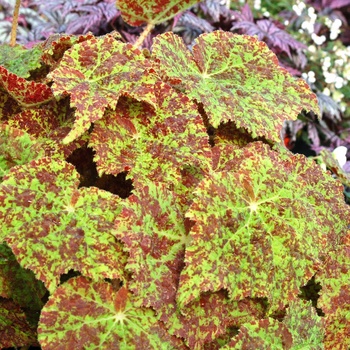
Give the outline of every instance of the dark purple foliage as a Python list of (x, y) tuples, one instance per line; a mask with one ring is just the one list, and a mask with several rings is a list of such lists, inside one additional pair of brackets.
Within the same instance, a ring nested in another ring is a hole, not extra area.
[[(98, 0), (77, 0), (61, 1), (32, 0), (32, 5), (38, 6), (39, 13), (44, 15), (50, 19), (52, 33), (59, 32), (65, 32), (71, 34), (83, 34), (90, 31), (97, 35), (101, 29), (105, 30), (109, 22), (113, 21), (120, 14), (116, 7), (115, 1), (109, 0), (100, 1)], [(64, 20), (69, 16), (69, 21)], [(60, 18), (63, 20), (54, 20)], [(47, 28), (43, 27), (44, 31)]]
[(259, 19), (255, 23), (252, 12), (247, 4), (242, 9), (241, 14), (237, 11), (234, 12), (235, 19), (236, 21), (230, 30), (238, 30), (248, 35), (257, 35), (259, 40), (265, 41), (270, 48), (276, 50), (276, 48), (285, 53), (291, 58), (291, 49), (295, 50), (308, 48), (307, 46), (294, 39), (294, 38), (283, 29), (283, 25), (276, 21), (272, 21), (268, 19)]
[(321, 7), (321, 8), (325, 8), (338, 9), (350, 5), (350, 0), (321, 0), (317, 1), (313, 1), (313, 6), (314, 4), (314, 3), (318, 3)]
[(205, 16), (207, 16), (211, 17), (214, 22), (219, 22), (221, 16), (224, 17), (228, 17), (230, 13), (230, 11), (226, 6), (226, 1), (224, 0), (207, 0), (198, 4), (198, 6), (201, 10)]

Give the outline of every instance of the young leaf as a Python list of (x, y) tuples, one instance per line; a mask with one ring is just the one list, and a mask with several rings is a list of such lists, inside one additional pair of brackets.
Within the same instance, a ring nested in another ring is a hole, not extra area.
[(151, 182), (141, 190), (135, 190), (132, 196), (123, 202), (123, 210), (116, 220), (113, 235), (124, 243), (125, 249), (129, 255), (126, 267), (132, 274), (132, 280), (127, 288), (133, 292), (140, 298), (143, 306), (151, 306), (158, 312), (168, 312), (174, 308), (176, 292), (181, 269), (183, 265), (184, 247), (187, 241), (187, 234), (184, 222), (184, 213), (174, 193), (168, 190), (165, 184), (155, 184)]
[(195, 105), (184, 95), (171, 88), (169, 85), (160, 82), (154, 85), (155, 95), (155, 110), (150, 105), (130, 99), (123, 98), (118, 105), (116, 111), (110, 112), (102, 119), (95, 123), (94, 128), (89, 145), (96, 151), (95, 159), (99, 172), (116, 175), (123, 171), (129, 171), (128, 177), (132, 177), (136, 186), (142, 186), (145, 182), (156, 181), (175, 184), (179, 181), (181, 168), (187, 164), (203, 167), (211, 167), (211, 152), (205, 127)]
[(64, 140), (65, 144), (71, 142), (89, 129), (91, 123), (101, 119), (107, 106), (114, 109), (121, 94), (127, 94), (132, 97), (154, 104), (153, 85), (157, 78), (147, 71), (152, 67), (142, 52), (129, 45), (117, 41), (114, 35), (109, 34), (103, 37), (84, 41), (75, 45), (66, 51), (58, 67), (48, 75), (54, 82), (52, 88), (56, 96), (65, 95), (70, 95), (72, 107), (76, 108), (76, 120), (73, 128)]
[(174, 17), (176, 14), (185, 10), (200, 1), (198, 0), (161, 0), (157, 1), (149, 0), (117, 0), (117, 7), (121, 10), (124, 21), (133, 26), (140, 26), (146, 23), (155, 25), (161, 23)]
[(188, 51), (181, 39), (172, 33), (166, 33), (155, 38), (153, 48), (153, 56), (159, 63), (156, 69), (172, 83), (185, 92), (187, 96), (201, 103), (209, 118), (209, 122), (215, 127), (232, 119), (239, 128), (243, 127), (251, 133), (253, 137), (261, 136), (280, 143), (280, 130), (285, 119), (296, 119), (301, 110), (313, 110), (316, 114), (320, 114), (316, 96), (303, 79), (295, 79), (284, 69), (279, 66), (277, 57), (270, 51), (265, 43), (259, 42), (256, 38), (244, 35), (235, 35), (231, 33), (220, 31), (202, 35), (196, 39), (192, 54)]
[(0, 66), (0, 86), (15, 100), (22, 106), (27, 107), (32, 107), (40, 105), (49, 101), (53, 98), (51, 88), (44, 84), (33, 82), (35, 81), (29, 81), (14, 74), (9, 72), (5, 67)]
[(102, 282), (91, 282), (83, 276), (71, 279), (56, 290), (42, 311), (38, 331), (38, 338), (41, 345), (44, 349), (55, 349), (62, 348), (63, 343), (65, 349), (118, 349), (122, 350), (145, 349), (184, 349), (180, 340), (170, 336), (166, 332), (163, 325), (159, 322), (153, 310), (137, 307), (131, 294), (124, 286), (116, 292), (110, 283)]
[(255, 141), (237, 152), (237, 161), (231, 169), (206, 176), (195, 191), (195, 198), (186, 216), (196, 222), (190, 233), (192, 241), (186, 248), (185, 267), (181, 274), (179, 289), (177, 298), (180, 308), (199, 296), (201, 292), (227, 289), (231, 298), (236, 301), (246, 297), (267, 297), (272, 312), (283, 307), (287, 302), (295, 299), (299, 292), (299, 287), (305, 284), (321, 266), (328, 253), (337, 244), (340, 235), (344, 233), (349, 222), (349, 207), (344, 203), (342, 195), (343, 187), (312, 161), (301, 155), (289, 155), (270, 150), (268, 146)]
[(93, 187), (78, 189), (79, 181), (77, 173), (72, 165), (63, 161), (46, 158), (42, 158), (21, 166), (13, 167), (5, 177), (3, 182), (0, 186), (0, 222), (2, 229), (0, 240), (5, 239), (13, 251), (21, 266), (32, 270), (38, 279), (44, 282), (51, 293), (59, 282), (60, 275), (72, 269), (80, 271), (86, 276), (94, 278), (123, 278), (124, 274), (125, 256), (122, 252), (121, 244), (110, 234), (115, 217), (121, 209), (119, 205), (119, 197), (107, 192)]

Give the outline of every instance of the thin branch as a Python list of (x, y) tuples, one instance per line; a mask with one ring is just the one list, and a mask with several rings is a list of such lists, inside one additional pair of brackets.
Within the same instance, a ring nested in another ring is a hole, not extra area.
[(137, 40), (134, 44), (134, 47), (139, 48), (145, 40), (154, 27), (154, 24), (152, 23), (148, 23), (144, 30), (141, 34)]
[(14, 10), (12, 24), (10, 42), (10, 46), (12, 46), (12, 47), (16, 45), (17, 30), (18, 24), (18, 19), (20, 6), (21, 0), (16, 0), (16, 2)]

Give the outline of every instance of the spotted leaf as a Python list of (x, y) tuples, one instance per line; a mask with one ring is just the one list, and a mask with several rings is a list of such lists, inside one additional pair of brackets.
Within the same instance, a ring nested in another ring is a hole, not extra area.
[(17, 261), (16, 258), (10, 248), (5, 244), (0, 244), (0, 297), (11, 299), (24, 309), (31, 310), (38, 312), (43, 306), (42, 298), (45, 296), (46, 290), (42, 282), (35, 279), (34, 273), (32, 271), (22, 268)]
[(342, 239), (344, 244), (338, 245), (338, 249), (331, 253), (328, 260), (326, 261), (325, 268), (321, 272), (316, 275), (316, 281), (320, 282), (322, 287), (320, 294), (320, 298), (318, 301), (318, 305), (325, 314), (325, 326), (326, 330), (325, 339), (325, 349), (329, 350), (334, 349), (345, 349), (350, 347), (350, 286), (349, 282), (350, 260), (350, 232)]
[(198, 0), (161, 0), (157, 1), (149, 0), (117, 0), (117, 7), (121, 10), (123, 19), (129, 24), (133, 26), (139, 26), (145, 23), (151, 23), (154, 25), (159, 24), (174, 17), (178, 13), (185, 10), (200, 1)]
[(167, 308), (174, 309), (175, 299), (178, 282), (183, 263), (184, 250), (187, 239), (187, 232), (184, 221), (184, 213), (180, 204), (174, 193), (166, 188), (166, 184), (155, 184), (151, 182), (141, 190), (136, 190), (123, 204), (123, 208), (115, 223), (115, 236), (122, 241), (129, 255), (126, 267), (132, 274), (132, 280), (129, 285), (130, 290), (139, 296), (144, 306), (151, 306), (159, 312), (167, 312)]
[(27, 49), (24, 47), (19, 45), (13, 46), (6, 44), (2, 44), (0, 54), (0, 65), (8, 69), (8, 71), (15, 74), (20, 77), (24, 78), (28, 78), (30, 76), (30, 72), (40, 67), (41, 63), (42, 50), (40, 45), (35, 46), (31, 49)]
[(2, 229), (0, 239), (5, 239), (11, 248), (22, 267), (31, 269), (39, 280), (43, 281), (51, 293), (59, 283), (60, 275), (65, 273), (72, 269), (78, 271), (89, 277), (96, 278), (123, 278), (124, 272), (125, 259), (121, 246), (110, 233), (115, 217), (120, 210), (119, 197), (108, 192), (92, 187), (78, 189), (79, 181), (77, 173), (72, 165), (63, 161), (42, 158), (21, 166), (13, 167), (5, 177), (3, 182), (0, 186), (0, 222)]
[(316, 164), (303, 156), (278, 153), (259, 142), (253, 142), (237, 152), (237, 162), (232, 164), (232, 171), (228, 169), (206, 176), (197, 187), (194, 200), (186, 216), (196, 222), (190, 233), (192, 241), (186, 248), (185, 267), (181, 274), (177, 300), (180, 307), (198, 297), (201, 292), (227, 289), (231, 298), (237, 300), (247, 297), (267, 297), (270, 304), (271, 312), (284, 307), (287, 302), (295, 299), (299, 293), (299, 288), (307, 282), (322, 265), (328, 254), (336, 245), (349, 224), (349, 209), (342, 199), (342, 186)]
[(286, 316), (282, 322), (271, 318), (259, 320), (255, 320), (245, 324), (241, 327), (238, 335), (233, 338), (231, 342), (222, 348), (224, 350), (237, 350), (249, 348), (266, 350), (275, 349), (301, 349), (320, 350), (324, 349), (323, 344), (323, 326), (322, 319), (316, 313), (310, 302), (306, 302), (297, 300), (289, 305)]
[(10, 72), (4, 67), (0, 66), (0, 87), (6, 91), (18, 104), (24, 107), (31, 107), (38, 106), (47, 102), (51, 100), (53, 96), (51, 88), (46, 85), (41, 83), (37, 83), (33, 81), (29, 81), (15, 74)]
[(19, 129), (11, 127), (7, 125), (0, 125), (0, 180), (8, 172), (11, 167), (27, 163), (33, 159), (38, 158), (44, 155), (42, 150), (40, 148), (40, 144), (35, 141), (29, 134)]
[(190, 349), (197, 350), (203, 349), (204, 345), (211, 346), (213, 341), (223, 335), (229, 327), (239, 327), (244, 323), (253, 319), (259, 319), (263, 317), (264, 313), (264, 308), (261, 303), (255, 300), (251, 300), (233, 301), (229, 300), (223, 291), (216, 293), (209, 293), (205, 294), (181, 310), (182, 314), (178, 310), (172, 314), (166, 324), (169, 328), (169, 332), (185, 339)]
[(45, 306), (41, 313), (38, 331), (38, 338), (41, 345), (44, 349), (118, 349), (122, 350), (163, 349), (183, 349), (181, 341), (167, 334), (162, 324), (158, 321), (154, 311), (150, 309), (137, 307), (132, 296), (124, 286), (116, 292), (110, 283), (104, 282), (92, 282), (82, 276), (70, 280), (58, 288)]
[(37, 334), (35, 328), (29, 325), (24, 312), (17, 304), (10, 300), (0, 298), (0, 331), (1, 329), (0, 345), (1, 349), (13, 347), (29, 346), (31, 345), (35, 346), (37, 342), (36, 341)]
[(186, 93), (188, 97), (202, 104), (211, 124), (216, 128), (221, 123), (233, 121), (237, 127), (246, 129), (254, 138), (261, 136), (280, 143), (280, 130), (285, 120), (294, 120), (303, 109), (308, 111), (312, 110), (319, 115), (319, 109), (316, 96), (303, 79), (295, 79), (284, 69), (279, 66), (277, 56), (270, 51), (266, 44), (258, 41), (255, 37), (244, 35), (238, 35), (221, 31), (217, 31), (208, 34), (204, 34), (197, 38), (192, 53), (189, 52), (181, 38), (170, 32), (160, 35), (155, 38), (153, 46), (153, 58), (159, 62), (158, 70), (176, 87)]
[(73, 128), (64, 140), (67, 144), (86, 132), (92, 123), (102, 118), (106, 107), (115, 108), (121, 94), (126, 94), (140, 100), (154, 104), (153, 87), (156, 80), (155, 76), (149, 73), (150, 64), (141, 51), (134, 48), (129, 44), (125, 44), (117, 40), (114, 35), (109, 34), (100, 38), (93, 38), (74, 45), (66, 51), (59, 65), (49, 76), (54, 82), (52, 88), (56, 96), (69, 95), (71, 100), (71, 107), (76, 108), (75, 115), (76, 120)]
[(211, 154), (205, 127), (196, 107), (187, 97), (173, 89), (168, 85), (159, 82), (155, 86), (156, 105), (153, 109), (147, 104), (130, 99), (121, 99), (115, 111), (109, 113), (102, 119), (96, 123), (90, 141), (90, 145), (96, 152), (95, 160), (100, 174), (104, 173), (116, 175), (124, 171), (129, 171), (128, 176), (133, 178), (135, 187), (142, 186), (145, 182), (154, 181), (176, 184), (181, 176), (181, 168), (186, 165), (197, 165), (203, 168), (211, 166)]

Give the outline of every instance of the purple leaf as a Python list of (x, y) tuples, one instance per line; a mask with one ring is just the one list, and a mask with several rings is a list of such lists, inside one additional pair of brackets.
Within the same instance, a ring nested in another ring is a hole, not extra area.
[(256, 24), (250, 21), (240, 21), (232, 26), (231, 30), (240, 29), (246, 34), (251, 35), (257, 35), (259, 40), (267, 43), (270, 48), (276, 47), (285, 52), (286, 52), (289, 57), (291, 57), (290, 49), (294, 49), (294, 50), (306, 48), (307, 46), (299, 42), (286, 32), (280, 28), (271, 21), (266, 19), (263, 19), (256, 22)]

